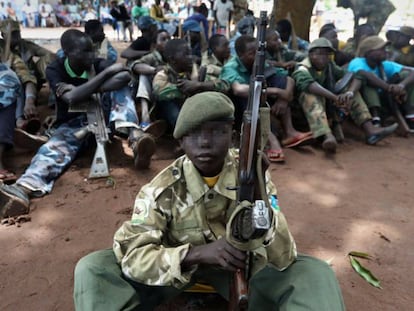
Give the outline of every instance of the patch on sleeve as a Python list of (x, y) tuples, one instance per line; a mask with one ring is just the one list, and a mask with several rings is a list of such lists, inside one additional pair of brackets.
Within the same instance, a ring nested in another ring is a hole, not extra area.
[(138, 225), (144, 223), (149, 214), (149, 210), (150, 204), (149, 200), (141, 199), (136, 199), (135, 202), (131, 222), (132, 225)]

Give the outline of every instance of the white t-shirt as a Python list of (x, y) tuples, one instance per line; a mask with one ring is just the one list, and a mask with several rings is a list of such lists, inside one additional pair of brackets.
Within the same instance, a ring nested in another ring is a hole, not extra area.
[(220, 0), (215, 0), (214, 4), (213, 9), (216, 13), (217, 19), (220, 26), (226, 27), (227, 23), (228, 23), (229, 15), (234, 9), (232, 1), (228, 0), (224, 3)]

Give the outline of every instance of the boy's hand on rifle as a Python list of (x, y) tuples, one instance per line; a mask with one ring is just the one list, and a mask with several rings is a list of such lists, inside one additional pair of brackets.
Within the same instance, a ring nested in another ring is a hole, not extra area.
[(237, 249), (227, 242), (226, 238), (222, 238), (214, 242), (203, 245), (195, 246), (190, 249), (187, 255), (184, 260), (183, 264), (186, 265), (202, 264), (211, 265), (217, 266), (225, 270), (232, 271), (236, 271), (239, 269), (244, 269), (246, 264), (246, 253)]
[(192, 95), (196, 93), (199, 89), (200, 82), (196, 81), (181, 79), (179, 79), (177, 82), (177, 86), (184, 94), (188, 95)]

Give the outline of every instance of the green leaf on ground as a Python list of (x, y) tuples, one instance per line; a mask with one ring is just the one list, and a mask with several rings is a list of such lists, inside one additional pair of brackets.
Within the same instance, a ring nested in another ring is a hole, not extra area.
[(367, 253), (354, 251), (352, 251), (347, 254), (351, 256), (367, 259), (370, 260), (372, 259), (372, 256)]
[(380, 281), (372, 274), (370, 270), (361, 265), (361, 263), (351, 255), (349, 255), (351, 265), (356, 272), (370, 284), (375, 287), (382, 289), (380, 285)]

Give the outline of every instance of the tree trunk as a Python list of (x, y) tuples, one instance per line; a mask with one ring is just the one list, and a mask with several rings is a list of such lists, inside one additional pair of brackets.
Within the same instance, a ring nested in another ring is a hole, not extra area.
[(311, 20), (313, 7), (316, 1), (317, 0), (274, 0), (274, 4), (271, 16), (270, 23), (270, 27), (274, 28), (275, 22), (281, 19), (286, 19), (289, 11), (291, 15), (291, 20), (295, 31), (297, 36), (301, 37), (302, 39), (309, 40), (310, 22)]

